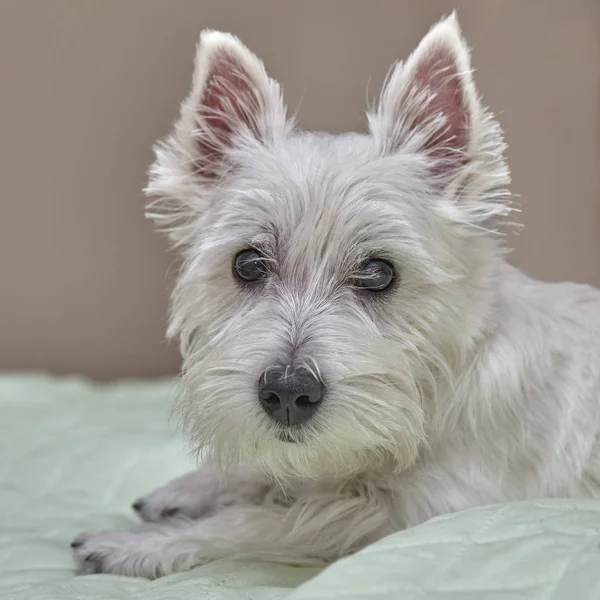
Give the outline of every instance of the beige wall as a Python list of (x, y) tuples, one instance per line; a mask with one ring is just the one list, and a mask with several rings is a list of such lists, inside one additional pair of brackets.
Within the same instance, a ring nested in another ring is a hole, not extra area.
[(364, 128), (365, 85), (374, 96), (391, 62), (407, 54), (432, 22), (457, 5), (466, 35), (472, 45), (480, 90), (505, 127), (514, 175), (514, 192), (520, 195), (526, 227), (517, 240), (516, 262), (537, 276), (550, 279), (566, 278), (600, 284), (600, 7), (598, 0), (474, 0), (461, 2), (421, 0), (0, 0), (0, 172), (2, 187), (0, 226), (0, 369), (29, 368), (82, 372), (100, 378), (128, 375), (143, 376), (173, 372), (177, 367), (177, 353), (163, 342), (170, 267), (174, 259), (142, 218), (142, 189), (154, 139), (165, 134), (187, 89), (198, 31), (205, 26), (235, 31), (265, 60), (272, 74), (284, 84), (288, 103), (295, 108), (303, 96), (299, 122), (306, 128), (337, 130)]

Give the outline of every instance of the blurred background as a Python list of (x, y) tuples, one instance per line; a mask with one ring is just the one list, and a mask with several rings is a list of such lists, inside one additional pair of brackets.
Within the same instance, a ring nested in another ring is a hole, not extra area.
[(234, 32), (264, 60), (271, 75), (281, 82), (291, 111), (301, 105), (298, 122), (303, 128), (336, 131), (365, 130), (364, 101), (377, 95), (387, 70), (396, 59), (406, 57), (433, 23), (455, 7), (472, 50), (478, 88), (506, 131), (513, 176), (513, 192), (519, 196), (525, 228), (514, 240), (513, 262), (538, 278), (553, 280), (568, 279), (600, 285), (600, 0), (424, 0), (67, 0), (0, 0), (0, 179), (2, 186), (0, 225), (0, 370), (30, 369), (81, 373), (98, 379), (157, 376), (178, 371), (177, 349), (164, 342), (167, 300), (177, 260), (143, 217), (145, 172), (152, 159), (151, 145), (167, 133), (190, 84), (195, 46), (200, 29), (208, 27)]

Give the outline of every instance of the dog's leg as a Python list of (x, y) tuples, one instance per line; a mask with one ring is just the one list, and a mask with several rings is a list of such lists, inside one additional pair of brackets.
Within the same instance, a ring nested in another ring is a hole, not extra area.
[(206, 464), (196, 470), (169, 482), (133, 503), (133, 507), (144, 521), (157, 522), (174, 517), (184, 517), (190, 519), (204, 518), (213, 514), (223, 507), (238, 504), (255, 504), (261, 502), (271, 487), (267, 479), (248, 468), (239, 468), (224, 474), (211, 464)]
[(181, 571), (217, 558), (246, 558), (302, 565), (323, 564), (350, 553), (396, 529), (391, 519), (387, 501), (382, 494), (365, 494), (359, 493), (344, 495), (332, 494), (307, 494), (287, 505), (270, 494), (261, 505), (237, 505), (226, 507), (216, 514), (197, 521), (172, 520), (161, 523), (146, 524), (132, 531), (85, 533), (78, 536), (72, 544), (83, 572), (100, 572), (153, 578), (177, 571)]

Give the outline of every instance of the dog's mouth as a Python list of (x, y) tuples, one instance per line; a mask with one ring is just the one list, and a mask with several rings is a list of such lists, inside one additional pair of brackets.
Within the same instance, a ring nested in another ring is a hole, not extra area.
[(299, 443), (298, 436), (294, 436), (291, 431), (284, 430), (282, 430), (278, 432), (277, 436), (280, 441), (288, 443)]
[(275, 434), (278, 440), (282, 442), (296, 444), (300, 444), (308, 442), (314, 433), (315, 433), (313, 429), (304, 425), (294, 425), (286, 427), (280, 427)]

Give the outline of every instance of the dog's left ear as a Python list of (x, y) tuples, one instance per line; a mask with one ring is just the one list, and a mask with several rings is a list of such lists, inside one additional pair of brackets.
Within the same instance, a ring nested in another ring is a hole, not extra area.
[(476, 146), (483, 113), (473, 82), (468, 48), (461, 34), (455, 13), (433, 27), (404, 64), (398, 63), (391, 73), (382, 93), (376, 112), (369, 115), (370, 130), (383, 153), (393, 153), (400, 149), (426, 155), (432, 171), (438, 174), (454, 172), (462, 165), (469, 161), (477, 150)]

